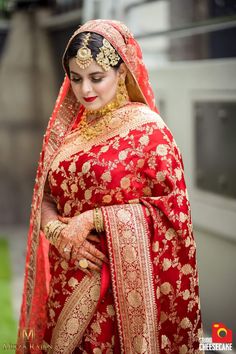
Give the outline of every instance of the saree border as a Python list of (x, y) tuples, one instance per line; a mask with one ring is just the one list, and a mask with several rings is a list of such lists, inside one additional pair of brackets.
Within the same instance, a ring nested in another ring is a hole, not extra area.
[[(91, 148), (104, 142), (118, 135), (124, 135), (128, 134), (130, 130), (136, 129), (139, 127), (149, 123), (156, 123), (160, 129), (164, 128), (165, 124), (161, 117), (156, 113), (150, 110), (146, 105), (137, 103), (135, 104), (132, 103), (119, 109), (117, 112), (114, 112), (112, 120), (110, 124), (104, 132), (95, 138), (90, 141), (88, 141), (80, 136), (78, 130), (72, 131), (66, 138), (64, 144), (61, 148), (63, 148), (63, 152), (60, 148), (51, 166), (51, 169), (55, 170), (58, 166), (60, 162), (81, 151), (88, 152)], [(115, 128), (111, 125), (115, 124), (117, 126)]]
[[(78, 110), (78, 104), (73, 105), (73, 95), (70, 89), (68, 89), (67, 96), (64, 100), (64, 107), (60, 104), (61, 98), (62, 100), (64, 86), (67, 87), (69, 81), (65, 79), (58, 96), (55, 109), (58, 115), (58, 121), (55, 121), (53, 113), (47, 126), (51, 128), (51, 134), (47, 133), (44, 136), (43, 147), (47, 145), (43, 155), (41, 151), (39, 164), (35, 180), (35, 185), (32, 199), (31, 210), (29, 234), (29, 255), (27, 254), (26, 262), (27, 278), (25, 283), (26, 291), (26, 325), (29, 321), (29, 315), (31, 311), (33, 294), (35, 287), (35, 282), (37, 258), (37, 250), (39, 242), (40, 221), (41, 215), (41, 205), (44, 188), (45, 183), (50, 166), (53, 159), (57, 154), (59, 147), (63, 143), (66, 132), (70, 131), (75, 115)], [(44, 154), (44, 161), (42, 160)]]
[(115, 302), (120, 340), (122, 352), (128, 354), (133, 353), (160, 354), (158, 337), (159, 338), (157, 318), (157, 309), (155, 299), (155, 293), (152, 272), (152, 267), (149, 250), (150, 248), (148, 230), (141, 204), (133, 204), (131, 205), (119, 205), (102, 208), (104, 216), (106, 233), (107, 237), (110, 260), (113, 290)]
[(64, 306), (59, 316), (55, 327), (52, 334), (52, 338), (50, 344), (52, 348), (50, 353), (57, 354), (61, 353), (64, 354), (71, 354), (81, 340), (85, 331), (91, 320), (95, 312), (100, 295), (101, 277), (99, 273), (94, 273), (92, 278), (86, 275), (84, 277), (80, 283), (66, 301)]

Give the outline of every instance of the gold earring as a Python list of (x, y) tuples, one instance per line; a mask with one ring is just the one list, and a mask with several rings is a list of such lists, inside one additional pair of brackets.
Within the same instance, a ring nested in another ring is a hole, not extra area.
[(117, 101), (119, 104), (119, 106), (121, 106), (129, 100), (128, 92), (126, 87), (125, 80), (121, 78), (120, 78), (118, 82), (117, 93), (116, 95)]

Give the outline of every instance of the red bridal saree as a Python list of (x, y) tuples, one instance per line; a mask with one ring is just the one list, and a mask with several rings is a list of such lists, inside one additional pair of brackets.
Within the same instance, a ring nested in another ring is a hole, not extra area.
[[(131, 102), (114, 111), (105, 129), (97, 136), (89, 140), (80, 135), (79, 125), (82, 109), (73, 96), (68, 78), (64, 82), (46, 133), (35, 186), (29, 235), (25, 282), (18, 345), (23, 345), (25, 353), (41, 353), (48, 344), (49, 352), (58, 354), (81, 353), (143, 353), (150, 354), (163, 353), (199, 354), (199, 339), (202, 335), (199, 302), (195, 243), (193, 238), (191, 218), (181, 157), (171, 133), (155, 110), (152, 91), (150, 87), (138, 44), (124, 25), (114, 21), (97, 20), (88, 22), (76, 32), (88, 31), (100, 33), (111, 42), (123, 59), (129, 70), (126, 84)], [(40, 207), (46, 179), (49, 184), (50, 192), (57, 206), (58, 214), (69, 217), (100, 206), (104, 215), (105, 229), (98, 247), (109, 257), (109, 265), (104, 264), (101, 273), (95, 273), (91, 279), (72, 264), (63, 260), (54, 246), (49, 245), (43, 234), (39, 232), (40, 218)], [(25, 343), (21, 335), (22, 328), (34, 328), (35, 336)]]

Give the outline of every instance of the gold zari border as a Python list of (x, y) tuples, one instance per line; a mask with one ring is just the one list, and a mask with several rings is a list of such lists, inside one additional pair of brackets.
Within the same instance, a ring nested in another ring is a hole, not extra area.
[(148, 227), (140, 204), (134, 204), (130, 205), (119, 205), (103, 208), (105, 219), (105, 226), (110, 256), (112, 275), (113, 288), (122, 352), (126, 354), (130, 353), (155, 354), (160, 354), (158, 339), (157, 310), (155, 302), (155, 296), (152, 272), (152, 267), (149, 250), (150, 249), (148, 233)]
[(51, 343), (52, 348), (51, 353), (56, 354), (71, 354), (76, 347), (78, 346), (89, 323), (94, 315), (100, 294), (100, 289), (101, 279), (99, 273), (94, 273), (92, 278), (85, 276), (66, 302), (58, 318), (57, 323), (53, 331)]

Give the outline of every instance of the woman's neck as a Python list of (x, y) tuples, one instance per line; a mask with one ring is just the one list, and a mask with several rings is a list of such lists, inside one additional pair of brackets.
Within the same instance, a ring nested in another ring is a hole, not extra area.
[(111, 113), (115, 110), (120, 108), (127, 104), (130, 100), (128, 94), (125, 84), (121, 84), (123, 85), (118, 85), (118, 87), (116, 95), (114, 99), (99, 109), (95, 110), (90, 110), (85, 109), (85, 112), (86, 120), (88, 123), (98, 118), (103, 117)]
[(117, 109), (122, 107), (129, 102), (128, 101), (128, 100), (122, 102), (122, 105), (121, 103), (116, 101), (117, 100), (113, 100), (101, 108), (96, 110), (85, 110), (87, 123), (88, 122), (90, 122), (98, 118), (103, 117), (107, 115)]

